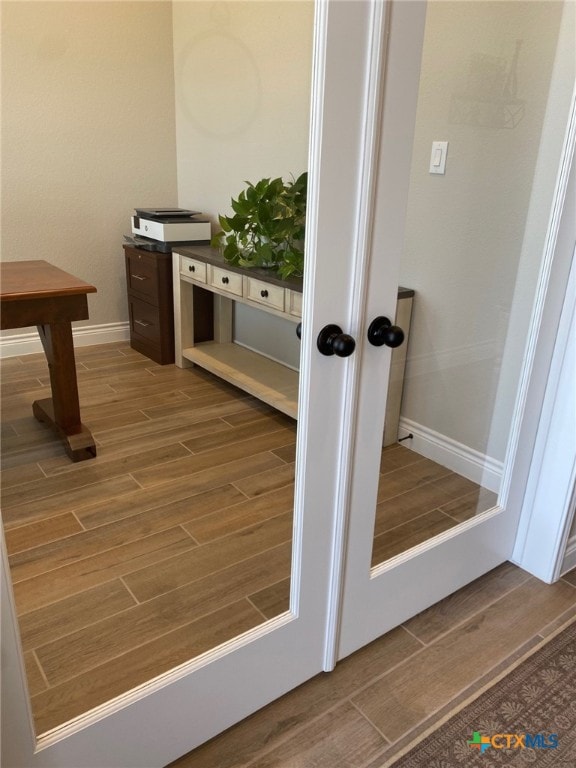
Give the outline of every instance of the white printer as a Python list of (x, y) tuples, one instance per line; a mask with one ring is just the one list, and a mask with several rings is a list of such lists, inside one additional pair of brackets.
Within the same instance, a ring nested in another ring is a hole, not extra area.
[(136, 208), (135, 213), (131, 218), (132, 225), (131, 234), (165, 243), (185, 243), (203, 241), (209, 241), (211, 237), (211, 228), (210, 221), (198, 212), (176, 208)]

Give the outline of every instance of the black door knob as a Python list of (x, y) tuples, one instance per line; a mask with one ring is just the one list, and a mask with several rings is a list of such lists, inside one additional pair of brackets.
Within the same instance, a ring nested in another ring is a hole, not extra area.
[(353, 353), (356, 345), (355, 340), (351, 336), (344, 334), (339, 326), (331, 324), (324, 327), (320, 332), (317, 339), (317, 345), (319, 350), (323, 355), (330, 356), (335, 354), (340, 357), (347, 357)]
[(296, 327), (296, 332), (295, 330), (298, 339), (301, 339), (302, 329), (302, 324), (303, 323), (299, 322)]
[(367, 334), (368, 340), (372, 345), (377, 346), (385, 345), (392, 348), (399, 347), (403, 342), (405, 337), (403, 331), (400, 327), (392, 325), (389, 319), (380, 315), (374, 319), (370, 325)]

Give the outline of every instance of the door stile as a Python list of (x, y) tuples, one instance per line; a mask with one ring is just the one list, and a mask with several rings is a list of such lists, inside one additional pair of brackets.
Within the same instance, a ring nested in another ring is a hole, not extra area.
[[(367, 291), (368, 271), (368, 255), (371, 248), (379, 148), (381, 107), (390, 11), (390, 1), (372, 0), (355, 5), (355, 23), (361, 14), (364, 23), (362, 49), (365, 53), (362, 83), (354, 82), (359, 120), (359, 133), (356, 139), (359, 175), (350, 200), (350, 216), (354, 222), (348, 268), (350, 291), (350, 308), (346, 327), (356, 340), (356, 350), (349, 360), (345, 374), (345, 397), (343, 405), (341, 450), (338, 459), (338, 479), (332, 547), (332, 559), (327, 610), (324, 670), (331, 671), (337, 662), (349, 517), (354, 442), (360, 373), (363, 349), (362, 339), (365, 323), (364, 309)], [(342, 45), (349, 44), (349, 28), (342, 27)], [(330, 11), (338, 11), (338, 3)], [(325, 73), (324, 80), (330, 75)]]

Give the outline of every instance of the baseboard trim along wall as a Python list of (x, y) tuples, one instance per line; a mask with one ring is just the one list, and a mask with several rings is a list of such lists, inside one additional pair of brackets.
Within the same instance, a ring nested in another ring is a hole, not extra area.
[[(74, 344), (79, 347), (126, 341), (130, 339), (129, 322), (113, 323), (81, 327), (73, 329)], [(5, 358), (42, 352), (43, 348), (37, 330), (24, 333), (0, 336), (0, 358)]]
[(499, 491), (504, 464), (448, 437), (406, 418), (401, 417), (399, 424), (399, 433), (400, 439), (412, 433), (413, 439), (404, 441), (403, 445), (469, 479), (494, 492)]

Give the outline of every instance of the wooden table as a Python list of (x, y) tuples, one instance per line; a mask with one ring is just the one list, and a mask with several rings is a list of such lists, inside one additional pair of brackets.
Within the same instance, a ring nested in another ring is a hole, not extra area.
[(37, 419), (50, 425), (63, 440), (66, 451), (74, 462), (96, 457), (96, 447), (91, 433), (81, 422), (71, 322), (88, 318), (87, 294), (96, 292), (96, 288), (42, 260), (25, 261), (0, 263), (0, 329), (12, 329), (36, 325), (48, 362), (52, 394), (51, 398), (35, 401), (32, 406), (34, 415)]

